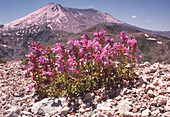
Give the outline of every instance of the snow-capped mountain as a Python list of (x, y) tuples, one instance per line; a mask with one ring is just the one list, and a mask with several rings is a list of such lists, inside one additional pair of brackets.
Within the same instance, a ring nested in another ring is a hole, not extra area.
[(118, 20), (117, 20), (110, 15), (106, 13), (97, 10), (91, 9), (79, 9), (62, 7), (61, 5), (50, 3), (41, 8), (40, 8), (35, 11), (30, 13), (24, 17), (17, 19), (9, 23), (1, 25), (0, 28), (0, 30), (10, 30), (27, 28), (34, 25), (46, 25), (50, 28), (56, 30), (62, 30), (70, 32), (80, 32), (93, 26), (99, 23), (108, 22), (120, 24), (124, 24), (124, 23)]

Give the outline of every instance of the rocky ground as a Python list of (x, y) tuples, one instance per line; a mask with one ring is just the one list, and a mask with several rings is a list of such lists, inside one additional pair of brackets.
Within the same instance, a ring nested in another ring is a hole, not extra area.
[(34, 90), (29, 91), (27, 88), (32, 83), (31, 78), (28, 78), (25, 76), (26, 72), (19, 68), (20, 61), (7, 62), (6, 64), (0, 64), (0, 117), (39, 117), (43, 116), (48, 117), (81, 117), (170, 117), (170, 65), (157, 63), (150, 65), (150, 63), (146, 62), (143, 64), (137, 65), (136, 72), (138, 76), (133, 87), (126, 86), (126, 87), (115, 90), (108, 90), (104, 89), (104, 88), (94, 92), (88, 93), (83, 98), (77, 99), (75, 103), (75, 101), (69, 101), (72, 99), (60, 98), (46, 98), (40, 101), (36, 102), (36, 98)]

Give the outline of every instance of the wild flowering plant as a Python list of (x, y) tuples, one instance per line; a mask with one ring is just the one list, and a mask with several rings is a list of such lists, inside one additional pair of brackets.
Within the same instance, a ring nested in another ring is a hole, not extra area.
[(60, 96), (75, 97), (82, 95), (88, 91), (98, 89), (103, 87), (112, 88), (117, 85), (122, 81), (128, 82), (133, 79), (135, 74), (134, 71), (135, 63), (141, 56), (137, 54), (138, 52), (137, 43), (137, 39), (130, 39), (125, 35), (124, 31), (121, 32), (121, 36), (116, 36), (122, 40), (122, 43), (114, 42), (114, 39), (106, 35), (104, 29), (99, 32), (94, 32), (94, 38), (92, 41), (87, 35), (83, 35), (81, 40), (75, 40), (69, 39), (67, 43), (73, 47), (68, 51), (64, 46), (59, 43), (56, 43), (55, 46), (51, 47), (44, 48), (41, 43), (32, 41), (29, 45), (30, 47), (30, 53), (24, 57), (28, 58), (23, 63), (22, 67), (26, 69), (28, 73), (32, 77), (34, 82), (28, 89), (35, 87), (36, 91), (41, 98), (51, 96), (56, 97)]

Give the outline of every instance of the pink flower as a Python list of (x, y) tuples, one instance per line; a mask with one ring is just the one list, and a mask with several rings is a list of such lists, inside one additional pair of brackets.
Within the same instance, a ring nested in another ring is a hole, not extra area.
[(40, 64), (44, 64), (46, 60), (46, 57), (43, 55), (39, 57), (39, 60)]
[(116, 48), (120, 48), (120, 44), (118, 43), (114, 43), (113, 48), (116, 49)]
[(31, 74), (30, 73), (32, 69), (28, 68), (27, 70), (27, 74)]
[(87, 47), (86, 45), (86, 50), (90, 50), (91, 46), (92, 48), (92, 44), (91, 40), (88, 40)]
[(34, 64), (33, 63), (29, 61), (28, 63), (30, 66), (34, 66)]
[(93, 35), (96, 37), (98, 37), (98, 33), (96, 32), (95, 31)]
[(80, 62), (84, 62), (86, 59), (88, 55), (89, 54), (85, 54), (83, 58), (80, 59)]
[(66, 62), (70, 65), (68, 66), (72, 66), (76, 64), (76, 61), (73, 59), (74, 57), (69, 56), (68, 62)]
[(128, 40), (128, 37), (126, 36), (124, 31), (122, 31), (121, 34), (122, 36), (117, 35), (116, 37), (121, 39), (122, 40), (122, 44), (126, 44)]
[(80, 44), (79, 40), (75, 40), (74, 42), (74, 46), (77, 46), (75, 47), (80, 46)]
[(114, 42), (114, 39), (112, 38), (111, 37), (110, 42)]
[(34, 58), (36, 56), (32, 53), (29, 54), (24, 56), (26, 57), (29, 58)]
[(62, 59), (64, 56), (60, 53), (58, 53), (55, 57), (59, 59), (57, 60), (62, 60)]
[(84, 39), (86, 40), (90, 40), (88, 36), (87, 35), (84, 35), (80, 37)]
[(132, 41), (129, 39), (127, 42), (127, 43), (129, 46), (132, 45)]
[(80, 50), (80, 54), (79, 52), (80, 55), (84, 54), (85, 50), (86, 49), (82, 48)]
[(134, 53), (137, 53), (138, 52), (138, 48), (134, 48)]
[(130, 40), (130, 38), (127, 42), (127, 43), (130, 47), (132, 45), (133, 46), (137, 44), (137, 40), (135, 39)]
[(68, 39), (70, 40), (66, 43), (69, 44), (72, 46), (79, 46), (80, 44), (79, 40), (72, 41), (74, 40), (70, 39)]
[(108, 35), (106, 36), (105, 37), (105, 41), (106, 43), (109, 42), (110, 39)]
[(101, 51), (103, 49), (100, 43), (99, 42), (95, 42), (93, 45), (93, 46), (96, 50), (100, 50)]
[(56, 61), (58, 62), (56, 63), (58, 71), (64, 72), (64, 67), (63, 63), (60, 62), (60, 61)]
[(39, 50), (41, 51), (43, 55), (47, 53), (44, 49), (40, 48)]
[(143, 57), (141, 55), (137, 55), (135, 59), (136, 61), (141, 58)]
[(125, 32), (123, 31), (122, 30), (121, 34), (124, 38), (125, 35)]
[(87, 45), (88, 40), (86, 39), (82, 39), (80, 42), (81, 45), (83, 46)]
[(95, 37), (93, 41), (93, 43), (95, 43), (101, 40), (100, 39), (99, 37)]
[(30, 90), (36, 86), (36, 83), (32, 83), (29, 87), (28, 85), (28, 89)]
[(38, 49), (36, 48), (38, 47), (31, 47), (31, 49), (30, 49), (32, 53), (36, 54)]
[(26, 70), (27, 70), (27, 66), (26, 65), (22, 65), (22, 67)]
[(52, 72), (49, 72), (43, 71), (42, 75), (50, 75), (48, 76), (52, 75)]
[(108, 44), (104, 47), (106, 50), (110, 50), (111, 48), (110, 44)]
[(76, 73), (77, 71), (77, 69), (75, 68), (68, 68), (68, 70), (66, 71)]
[(136, 39), (132, 39), (132, 43), (133, 45), (137, 44), (137, 40)]
[(57, 53), (55, 52), (62, 53), (63, 52), (65, 48), (64, 49), (64, 45), (63, 47), (60, 43), (56, 43), (56, 47), (52, 48), (53, 53)]
[(72, 46), (74, 46), (74, 41), (72, 39), (68, 39), (70, 40), (66, 43), (69, 44)]
[(126, 53), (123, 54), (131, 58), (135, 58), (131, 55), (132, 54)]
[(107, 31), (102, 30), (99, 32), (99, 36), (103, 36), (103, 34)]

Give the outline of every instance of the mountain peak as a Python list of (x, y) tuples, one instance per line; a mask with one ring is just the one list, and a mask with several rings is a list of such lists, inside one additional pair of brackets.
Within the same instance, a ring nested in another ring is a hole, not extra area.
[(53, 3), (50, 3), (44, 6), (44, 7), (46, 6), (57, 7), (55, 6), (59, 7), (63, 7), (59, 4), (56, 4), (52, 2)]
[(50, 3), (30, 13), (24, 17), (17, 19), (9, 23), (3, 25), (3, 27), (0, 27), (0, 30), (11, 30), (18, 29), (27, 28), (34, 25), (46, 25), (52, 29), (55, 30), (62, 30), (70, 32), (80, 32), (95, 25), (99, 23), (109, 22), (114, 23), (122, 24), (124, 23), (118, 20), (117, 20), (110, 15), (106, 13), (93, 9), (84, 9), (68, 8), (62, 7), (60, 4)]

